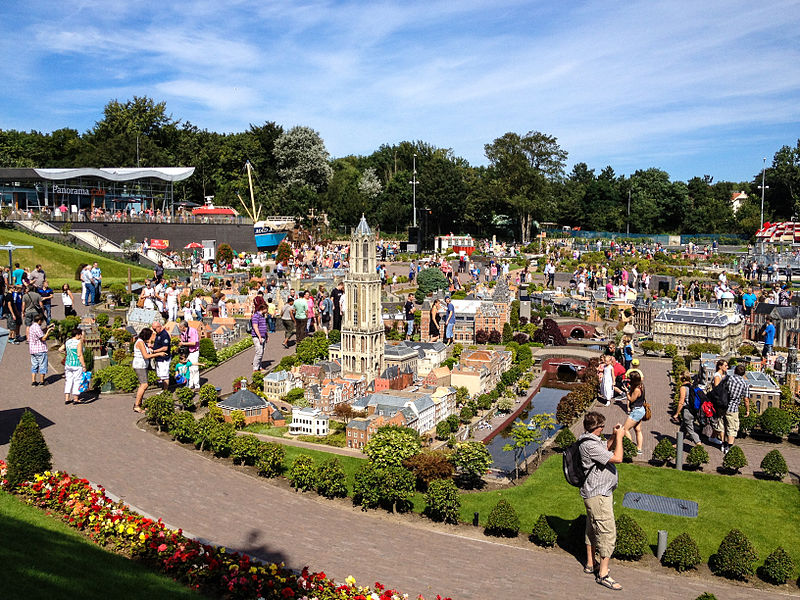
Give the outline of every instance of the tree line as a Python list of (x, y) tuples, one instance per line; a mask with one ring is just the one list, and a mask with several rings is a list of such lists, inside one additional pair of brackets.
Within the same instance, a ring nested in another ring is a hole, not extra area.
[[(597, 171), (581, 161), (566, 173), (567, 153), (552, 135), (535, 131), (522, 134), (509, 132), (484, 145), (489, 166), (473, 166), (447, 149), (419, 140), (382, 145), (370, 155), (331, 158), (319, 133), (303, 125), (288, 129), (269, 121), (237, 133), (214, 133), (168, 115), (165, 103), (146, 97), (136, 97), (125, 102), (111, 100), (94, 126), (83, 134), (68, 127), (51, 132), (0, 130), (0, 167), (146, 167), (195, 166), (195, 176), (175, 186), (175, 199), (202, 203), (204, 196), (214, 196), (217, 204), (239, 207), (239, 198), (247, 199), (249, 193), (244, 163), (249, 160), (255, 170), (256, 202), (263, 207), (262, 214), (287, 214), (306, 218), (310, 209), (327, 213), (331, 226), (343, 230), (355, 224), (363, 213), (384, 231), (401, 233), (412, 223), (413, 170), (416, 163), (416, 201), (418, 222), (430, 235), (463, 232), (529, 242), (541, 223), (559, 223), (590, 230), (625, 231), (629, 224), (631, 233), (734, 233), (752, 235), (759, 226), (761, 205), (761, 171), (748, 181), (715, 183), (710, 175), (698, 176), (686, 181), (672, 181), (668, 173), (656, 167), (637, 171), (629, 176), (617, 175), (609, 165)], [(787, 220), (797, 213), (800, 203), (800, 139), (796, 145), (779, 148), (765, 172), (765, 220)], [(734, 215), (731, 193), (741, 191), (749, 196)]]

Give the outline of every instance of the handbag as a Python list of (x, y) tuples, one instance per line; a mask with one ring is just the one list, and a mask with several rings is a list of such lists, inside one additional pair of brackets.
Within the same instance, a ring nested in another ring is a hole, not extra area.
[(651, 408), (648, 402), (644, 403), (645, 414), (642, 419), (642, 421), (648, 421), (650, 420), (652, 415), (651, 410)]

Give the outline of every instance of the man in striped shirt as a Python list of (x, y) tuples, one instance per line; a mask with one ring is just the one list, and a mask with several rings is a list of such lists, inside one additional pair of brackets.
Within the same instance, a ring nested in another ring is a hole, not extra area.
[(725, 455), (734, 444), (739, 428), (740, 421), (739, 416), (739, 408), (742, 400), (744, 400), (746, 409), (746, 417), (750, 414), (749, 385), (744, 378), (745, 370), (745, 365), (736, 365), (734, 374), (727, 377), (728, 405), (726, 414), (720, 416), (716, 423), (715, 428), (722, 440), (722, 450)]

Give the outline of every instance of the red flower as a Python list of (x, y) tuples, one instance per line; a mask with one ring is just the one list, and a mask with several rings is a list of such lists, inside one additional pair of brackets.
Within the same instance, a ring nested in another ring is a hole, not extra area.
[(282, 594), (284, 598), (291, 598), (295, 596), (294, 592), (291, 588), (287, 587), (282, 590)]

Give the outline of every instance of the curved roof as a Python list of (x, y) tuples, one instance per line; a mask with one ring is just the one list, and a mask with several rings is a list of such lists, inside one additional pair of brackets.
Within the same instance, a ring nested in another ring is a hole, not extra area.
[(94, 177), (111, 181), (123, 182), (141, 179), (157, 179), (170, 182), (175, 182), (185, 180), (195, 172), (195, 167), (128, 168), (86, 168), (16, 168), (0, 169), (0, 179), (26, 179), (60, 181), (84, 177)]

